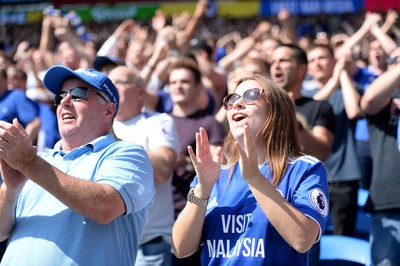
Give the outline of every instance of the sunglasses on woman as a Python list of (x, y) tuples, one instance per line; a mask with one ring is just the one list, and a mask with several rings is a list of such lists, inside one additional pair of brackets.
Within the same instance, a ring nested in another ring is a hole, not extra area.
[(242, 96), (236, 93), (233, 93), (226, 96), (223, 100), (223, 104), (225, 109), (228, 110), (232, 109), (235, 103), (238, 99), (242, 98), (244, 103), (247, 105), (251, 105), (254, 104), (259, 101), (263, 92), (263, 89), (257, 88), (253, 88), (244, 92)]
[(107, 102), (106, 98), (98, 92), (95, 90), (90, 88), (84, 87), (75, 87), (70, 90), (61, 92), (54, 96), (54, 105), (56, 106), (60, 105), (62, 99), (64, 99), (67, 95), (69, 93), (71, 97), (72, 100), (77, 101), (85, 99), (87, 99), (89, 95), (89, 91), (92, 90)]

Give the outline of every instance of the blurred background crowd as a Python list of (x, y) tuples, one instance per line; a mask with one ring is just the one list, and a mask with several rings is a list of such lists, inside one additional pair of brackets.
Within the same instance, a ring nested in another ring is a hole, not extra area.
[[(357, 90), (358, 104), (363, 94), (374, 81), (400, 61), (400, 22), (398, 18), (400, 4), (393, 1), (358, 0), (290, 1), (281, 0), (191, 1), (123, 1), (111, 4), (106, 1), (34, 1), (1, 1), (0, 14), (0, 72), (0, 91), (19, 89), (41, 106), (37, 114), (41, 123), (33, 123), (35, 115), (27, 119), (25, 126), (30, 125), (32, 138), (40, 150), (52, 147), (59, 138), (51, 96), (43, 89), (42, 78), (47, 69), (55, 64), (62, 64), (72, 69), (91, 67), (108, 74), (115, 66), (124, 65), (137, 72), (141, 80), (135, 85), (145, 87), (146, 93), (144, 107), (149, 110), (171, 113), (174, 106), (168, 106), (165, 95), (169, 89), (168, 74), (174, 69), (169, 69), (176, 57), (184, 55), (193, 57), (197, 61), (204, 93), (190, 100), (198, 107), (197, 111), (205, 111), (222, 125), (226, 122), (221, 100), (234, 89), (233, 85), (242, 71), (268, 76), (288, 91), (292, 74), (299, 70), (289, 69), (287, 74), (284, 66), (277, 65), (288, 59), (273, 53), (282, 44), (294, 44), (307, 52), (308, 62), (296, 62), (298, 67), (303, 64), (308, 65), (307, 73), (303, 76), (296, 77), (303, 96), (331, 102), (335, 116), (336, 125), (323, 125), (335, 138), (327, 142), (328, 151), (324, 153), (311, 153), (327, 164), (332, 176), (332, 183), (349, 185), (353, 195), (345, 205), (364, 205), (365, 201), (360, 204), (360, 189), (368, 195), (373, 172), (368, 133), (361, 109), (368, 109), (359, 106), (352, 109), (361, 111), (353, 116), (346, 110), (346, 120), (353, 121), (351, 125), (342, 128), (337, 125), (344, 123), (339, 116), (346, 106), (346, 94), (343, 94), (344, 107), (338, 111), (338, 105), (332, 97), (337, 86), (347, 87), (341, 72), (346, 72)], [(173, 190), (176, 216), (181, 209), (194, 172), (187, 157), (182, 156), (187, 145), (180, 145), (181, 150), (176, 154), (181, 165), (175, 169), (174, 178), (183, 178), (184, 182), (172, 180), (175, 190), (182, 189), (180, 194)], [(342, 221), (333, 221), (333, 229), (328, 227), (328, 232), (368, 239), (369, 227), (358, 233), (356, 220), (350, 219), (351, 223), (339, 228), (346, 221), (345, 217)], [(349, 160), (351, 166), (332, 166), (332, 159), (337, 162), (346, 158), (346, 152), (337, 154), (338, 150), (351, 150), (354, 160)], [(311, 125), (299, 118), (302, 127), (307, 129), (318, 138), (325, 139)], [(351, 145), (342, 137), (351, 128)], [(393, 113), (396, 126), (399, 115), (400, 103)], [(391, 208), (398, 212), (400, 205), (398, 201)], [(324, 94), (314, 91), (325, 92), (331, 83), (332, 90)], [(214, 144), (220, 144), (223, 137), (218, 137)], [(346, 167), (356, 171), (340, 172)], [(386, 194), (387, 186), (378, 193)], [(354, 216), (359, 215), (358, 210), (353, 208)], [(349, 214), (350, 208), (341, 212)], [(183, 169), (183, 174), (179, 174), (179, 167)], [(172, 105), (180, 104), (173, 99)], [(374, 206), (370, 207), (369, 211), (374, 211)], [(398, 86), (394, 83), (387, 86)]]

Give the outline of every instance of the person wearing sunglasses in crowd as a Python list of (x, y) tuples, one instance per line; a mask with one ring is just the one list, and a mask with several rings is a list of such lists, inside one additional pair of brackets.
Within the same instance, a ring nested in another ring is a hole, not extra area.
[(118, 109), (119, 101), (118, 92), (111, 80), (103, 74), (91, 69), (79, 69), (74, 71), (58, 64), (49, 69), (44, 77), (44, 86), (55, 95), (54, 102), (57, 107), (57, 117), (60, 134), (62, 138), (53, 149), (37, 153), (27, 134), (15, 118), (12, 123), (0, 122), (0, 153), (1, 173), (4, 181), (0, 190), (0, 240), (10, 237), (8, 246), (1, 265), (134, 265), (138, 244), (154, 194), (153, 171), (150, 161), (144, 149), (135, 143), (116, 140), (111, 131), (113, 120)]
[(399, 180), (400, 174), (400, 152), (398, 148), (400, 137), (398, 134), (400, 113), (400, 47), (397, 47), (390, 55), (388, 62), (388, 70), (377, 78), (372, 83), (361, 99), (361, 108), (366, 116), (370, 138), (370, 142), (373, 170), (368, 199), (365, 208), (372, 213), (372, 219), (370, 236), (371, 242), (371, 252), (374, 265), (400, 265), (400, 240), (399, 236), (400, 224), (400, 184)]
[[(322, 162), (314, 157), (304, 154), (298, 140), (298, 131), (293, 102), (284, 90), (271, 81), (259, 75), (245, 77), (239, 80), (234, 93), (228, 95), (224, 100), (229, 126), (229, 132), (223, 147), (211, 152), (206, 129), (200, 128), (196, 135), (196, 150), (187, 147), (197, 175), (188, 194), (188, 203), (173, 226), (173, 251), (180, 257), (185, 257), (200, 249), (201, 253), (202, 265), (308, 265), (308, 256), (307, 252), (320, 237), (324, 229), (329, 211), (327, 172)], [(227, 160), (227, 164), (222, 166), (223, 155)]]

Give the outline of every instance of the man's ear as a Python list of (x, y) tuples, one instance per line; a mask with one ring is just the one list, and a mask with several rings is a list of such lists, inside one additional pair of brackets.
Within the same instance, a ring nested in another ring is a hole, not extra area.
[(299, 67), (300, 71), (299, 72), (301, 75), (301, 77), (303, 80), (308, 70), (308, 68), (307, 64), (300, 64)]
[(106, 114), (105, 114), (107, 118), (110, 118), (111, 120), (115, 117), (116, 113), (116, 104), (111, 102), (109, 102), (108, 104), (107, 102)]

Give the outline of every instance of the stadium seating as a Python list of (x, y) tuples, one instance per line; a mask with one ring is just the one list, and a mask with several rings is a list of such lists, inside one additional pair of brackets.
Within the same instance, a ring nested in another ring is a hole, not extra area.
[(363, 239), (352, 237), (336, 235), (323, 235), (320, 240), (320, 266), (337, 265), (343, 266), (346, 265), (364, 265), (368, 266), (372, 265), (371, 259), (371, 255), (369, 242)]

